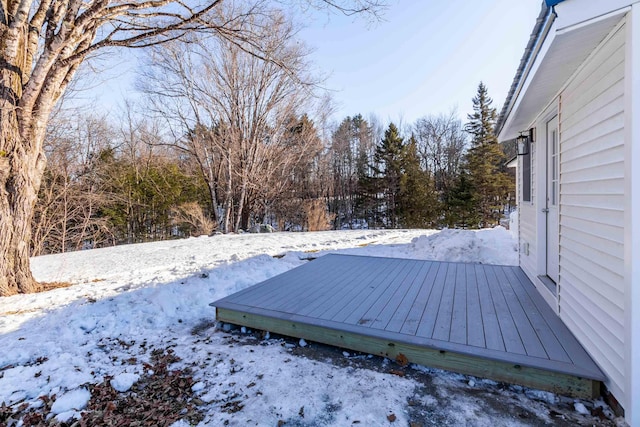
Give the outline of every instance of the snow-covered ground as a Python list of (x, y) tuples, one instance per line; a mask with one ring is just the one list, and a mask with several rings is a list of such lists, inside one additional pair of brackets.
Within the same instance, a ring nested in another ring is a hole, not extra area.
[[(598, 405), (609, 411), (600, 401), (576, 401), (542, 392), (415, 366), (409, 374), (393, 375), (395, 362), (326, 348), (317, 344), (215, 330), (214, 310), (209, 303), (309, 261), (304, 259), (332, 253), (517, 265), (516, 243), (505, 228), (479, 231), (373, 230), (289, 233), (222, 235), (91, 250), (34, 258), (31, 265), (38, 280), (48, 282), (70, 282), (74, 285), (38, 294), (0, 298), (0, 403), (15, 408), (22, 404), (43, 405), (40, 396), (57, 395), (50, 412), (62, 421), (78, 416), (91, 397), (92, 386), (108, 381), (117, 392), (127, 393), (139, 379), (150, 375), (152, 352), (170, 349), (180, 359), (171, 369), (189, 368), (195, 382), (192, 388), (204, 417), (199, 425), (309, 425), (422, 425), (541, 425), (558, 422), (591, 424), (600, 421), (589, 414)], [(173, 424), (177, 427), (189, 426), (186, 419)]]

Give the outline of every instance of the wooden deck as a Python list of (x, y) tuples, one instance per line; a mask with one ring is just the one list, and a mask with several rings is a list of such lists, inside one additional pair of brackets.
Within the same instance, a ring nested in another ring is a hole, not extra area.
[(519, 267), (338, 255), (327, 255), (304, 265), (213, 303), (216, 308), (218, 320), (392, 358), (401, 353), (411, 362), (580, 397), (591, 397), (598, 394), (604, 375), (571, 333), (545, 302)]

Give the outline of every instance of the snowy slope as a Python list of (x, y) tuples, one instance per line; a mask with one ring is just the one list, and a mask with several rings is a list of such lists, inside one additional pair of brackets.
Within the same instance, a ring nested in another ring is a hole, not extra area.
[[(176, 366), (191, 367), (196, 383), (193, 388), (206, 415), (201, 425), (276, 425), (279, 420), (288, 420), (288, 425), (350, 425), (355, 421), (362, 425), (387, 425), (391, 413), (401, 425), (407, 425), (416, 410), (406, 402), (418, 399), (417, 408), (440, 407), (442, 420), (456, 424), (474, 420), (475, 425), (494, 425), (499, 413), (480, 410), (476, 399), (460, 395), (445, 409), (440, 402), (456, 391), (461, 381), (469, 389), (468, 378), (426, 369), (431, 382), (441, 384), (435, 396), (419, 393), (425, 385), (415, 378), (403, 378), (385, 373), (385, 368), (371, 369), (292, 355), (295, 349), (279, 340), (264, 340), (259, 346), (253, 337), (213, 330), (214, 310), (208, 303), (307, 262), (304, 258), (320, 256), (328, 252), (395, 257), (517, 265), (516, 243), (504, 228), (477, 231), (382, 230), (225, 235), (117, 247), (39, 257), (31, 261), (38, 281), (70, 281), (73, 286), (38, 294), (0, 298), (0, 403), (15, 405), (24, 402), (39, 406), (38, 396), (57, 394), (52, 412), (61, 420), (78, 415), (91, 396), (88, 386), (109, 379), (114, 389), (124, 393), (142, 376), (148, 374), (151, 350), (172, 348), (181, 360)], [(533, 401), (516, 392), (513, 399), (524, 399), (524, 405), (547, 420), (540, 398), (555, 403), (562, 401), (548, 393), (532, 392)], [(224, 412), (228, 396), (242, 396), (242, 410)], [(506, 425), (525, 425), (507, 414)]]

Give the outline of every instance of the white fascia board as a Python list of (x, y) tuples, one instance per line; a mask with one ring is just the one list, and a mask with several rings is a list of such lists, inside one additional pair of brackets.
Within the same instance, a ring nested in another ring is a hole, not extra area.
[[(626, 5), (613, 11), (609, 11), (571, 25), (565, 25), (567, 21), (562, 21), (559, 15), (554, 21), (542, 45), (538, 51), (533, 64), (529, 69), (524, 81), (516, 95), (512, 107), (498, 136), (499, 140), (506, 140), (515, 138), (519, 132), (529, 128), (536, 121), (538, 117), (533, 118), (525, 125), (520, 122), (518, 126), (523, 128), (514, 128), (514, 121), (518, 116), (519, 110), (530, 89), (533, 81), (537, 73), (544, 69), (546, 57), (552, 47), (560, 38), (569, 36), (569, 34), (584, 27), (590, 26), (605, 20), (609, 20), (617, 16), (621, 17), (630, 10), (631, 6)], [(557, 93), (549, 97), (548, 104), (540, 106), (540, 113), (553, 103)], [(559, 86), (559, 92), (567, 85), (568, 80)], [(576, 3), (568, 1), (559, 4), (569, 3), (574, 4)], [(636, 0), (635, 3), (640, 5), (640, 0)]]
[(629, 7), (634, 4), (640, 3), (640, 0), (604, 0), (588, 1), (566, 0), (553, 7), (557, 15), (556, 22), (558, 22), (557, 30), (562, 31), (569, 28), (604, 16)]
[(625, 238), (624, 245), (625, 269), (624, 273), (625, 281), (625, 377), (626, 381), (624, 403), (626, 421), (632, 426), (640, 427), (640, 406), (637, 405), (640, 400), (640, 119), (640, 49), (640, 2), (635, 2), (627, 16), (626, 29), (625, 62), (625, 182), (626, 201), (625, 206)]
[(533, 79), (541, 65), (555, 38), (557, 29), (555, 20), (534, 60), (533, 64), (525, 77), (525, 80), (516, 96), (515, 101), (497, 138), (501, 141), (515, 138), (522, 129), (511, 129), (512, 122), (517, 113), (518, 109), (530, 86)]

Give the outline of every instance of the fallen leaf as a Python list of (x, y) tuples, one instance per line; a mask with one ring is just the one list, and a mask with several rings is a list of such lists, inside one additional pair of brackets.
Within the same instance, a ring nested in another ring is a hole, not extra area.
[(403, 367), (408, 365), (409, 364), (409, 360), (408, 359), (404, 354), (400, 353), (396, 356), (396, 359), (395, 359), (398, 364)]
[(396, 418), (395, 414), (392, 413), (387, 416), (388, 421), (391, 422), (395, 422), (397, 418)]

